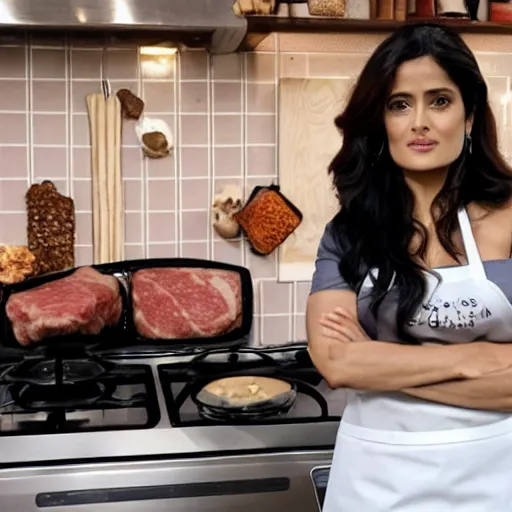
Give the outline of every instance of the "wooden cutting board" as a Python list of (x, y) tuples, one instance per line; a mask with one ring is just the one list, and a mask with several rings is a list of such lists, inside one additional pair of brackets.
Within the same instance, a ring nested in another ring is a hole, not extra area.
[(348, 79), (318, 79), (286, 78), (279, 81), (279, 135), (278, 140), (279, 162), (278, 175), (282, 193), (290, 199), (303, 213), (303, 222), (279, 249), (279, 281), (308, 281), (312, 278), (317, 248), (326, 224), (337, 211), (338, 205), (331, 179), (327, 172), (328, 165), (341, 146), (342, 138), (334, 124), (334, 119), (342, 110), (353, 82)]

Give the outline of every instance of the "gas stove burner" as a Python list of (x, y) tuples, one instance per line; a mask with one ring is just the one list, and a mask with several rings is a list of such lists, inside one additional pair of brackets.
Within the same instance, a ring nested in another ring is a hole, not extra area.
[[(275, 347), (264, 349), (245, 347), (235, 352), (224, 350), (209, 351), (191, 359), (158, 366), (159, 375), (167, 405), (170, 420), (173, 427), (204, 426), (214, 423), (245, 424), (277, 424), (333, 421), (328, 405), (319, 387), (324, 381), (314, 367), (305, 347), (303, 345), (296, 347)], [(288, 392), (281, 393), (278, 399), (265, 400), (247, 407), (240, 407), (218, 399), (212, 400), (211, 394), (205, 394), (203, 388), (221, 379), (234, 379), (241, 379), (253, 378), (275, 380), (288, 384)]]
[(100, 382), (82, 382), (79, 383), (48, 387), (28, 384), (18, 389), (13, 390), (13, 400), (19, 405), (28, 410), (40, 410), (45, 411), (55, 409), (74, 409), (94, 406), (98, 408), (110, 406), (119, 408), (126, 407), (136, 407), (144, 404), (146, 398), (144, 394), (136, 394), (127, 399), (113, 397), (116, 387)]
[(51, 386), (61, 384), (68, 384), (97, 379), (111, 369), (112, 365), (105, 363), (101, 363), (91, 359), (27, 359), (10, 368), (2, 375), (1, 379), (13, 382), (28, 383), (44, 386)]
[[(314, 368), (304, 343), (285, 347), (272, 347), (265, 349), (260, 349), (249, 347), (244, 347), (235, 351), (223, 349), (210, 350), (193, 357), (187, 365), (189, 378), (200, 378), (209, 375), (216, 376), (230, 369), (234, 371), (240, 368), (248, 369), (253, 368), (264, 368), (268, 375), (278, 369), (295, 368), (299, 367), (306, 368)], [(319, 375), (315, 370), (314, 375), (316, 383), (322, 381)]]
[(72, 432), (127, 429), (151, 428), (157, 424), (160, 418), (157, 396), (151, 367), (140, 364), (123, 364), (85, 359), (73, 360), (33, 360), (24, 361), (16, 365), (5, 365), (0, 377), (0, 435), (25, 434), (48, 434), (54, 432)]
[(262, 360), (264, 362), (273, 366), (277, 364), (270, 354), (248, 348), (242, 348), (236, 352), (232, 351), (226, 352), (226, 349), (221, 349), (206, 351), (194, 357), (191, 363), (192, 367), (196, 366), (202, 362), (205, 362), (209, 358), (215, 359), (215, 356), (219, 356), (223, 359), (227, 359), (229, 363), (235, 365), (244, 359), (244, 355), (251, 354)]
[(13, 398), (17, 404), (28, 410), (45, 410), (55, 408), (64, 408), (88, 406), (97, 403), (107, 392), (105, 385), (99, 382), (87, 382), (85, 383), (69, 384), (58, 386), (41, 386), (30, 384), (23, 385), (19, 390), (15, 389), (13, 392)]

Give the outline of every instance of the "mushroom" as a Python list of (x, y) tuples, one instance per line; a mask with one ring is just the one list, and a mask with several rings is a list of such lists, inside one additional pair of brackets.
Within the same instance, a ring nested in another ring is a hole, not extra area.
[(218, 235), (225, 239), (236, 238), (240, 233), (240, 226), (237, 221), (232, 216), (242, 209), (242, 195), (240, 187), (233, 185), (226, 185), (219, 194), (215, 195), (212, 207), (212, 223), (214, 228)]

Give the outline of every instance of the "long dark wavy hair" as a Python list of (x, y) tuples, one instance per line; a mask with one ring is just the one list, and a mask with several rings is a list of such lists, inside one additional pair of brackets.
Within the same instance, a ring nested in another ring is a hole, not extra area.
[[(422, 303), (426, 286), (424, 270), (419, 263), (425, 255), (428, 237), (426, 228), (413, 217), (414, 200), (403, 173), (392, 160), (389, 153), (384, 121), (385, 106), (398, 67), (404, 62), (424, 56), (431, 56), (459, 88), (467, 117), (473, 115), (471, 153), (467, 141), (460, 155), (450, 167), (444, 185), (432, 204), (436, 231), (443, 248), (455, 259), (460, 261), (461, 254), (453, 242), (453, 234), (458, 229), (457, 210), (471, 202), (495, 207), (506, 203), (512, 195), (512, 173), (498, 150), (496, 124), (488, 102), (487, 86), (472, 52), (456, 33), (439, 25), (424, 23), (403, 26), (381, 43), (367, 62), (359, 77), (346, 108), (334, 122), (343, 135), (343, 146), (328, 167), (340, 202), (340, 210), (333, 220), (333, 231), (342, 250), (342, 256), (339, 266), (340, 272), (354, 289), (359, 289), (370, 268), (378, 269), (372, 292), (372, 310), (375, 315), (395, 275), (394, 288), (398, 294), (397, 330), (401, 340), (411, 343), (416, 342), (404, 330)], [(411, 250), (413, 237), (420, 242)]]

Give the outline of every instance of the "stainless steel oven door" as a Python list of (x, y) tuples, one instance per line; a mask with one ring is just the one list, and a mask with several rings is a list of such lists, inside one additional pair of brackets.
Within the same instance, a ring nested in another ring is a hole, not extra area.
[(311, 468), (329, 463), (332, 457), (332, 451), (291, 451), (282, 453), (251, 454), (237, 456), (174, 458), (147, 461), (86, 463), (10, 468), (0, 469), (0, 509), (4, 512), (122, 512), (198, 512), (281, 512), (285, 510), (293, 510), (299, 512), (316, 512), (317, 504), (310, 480)]

